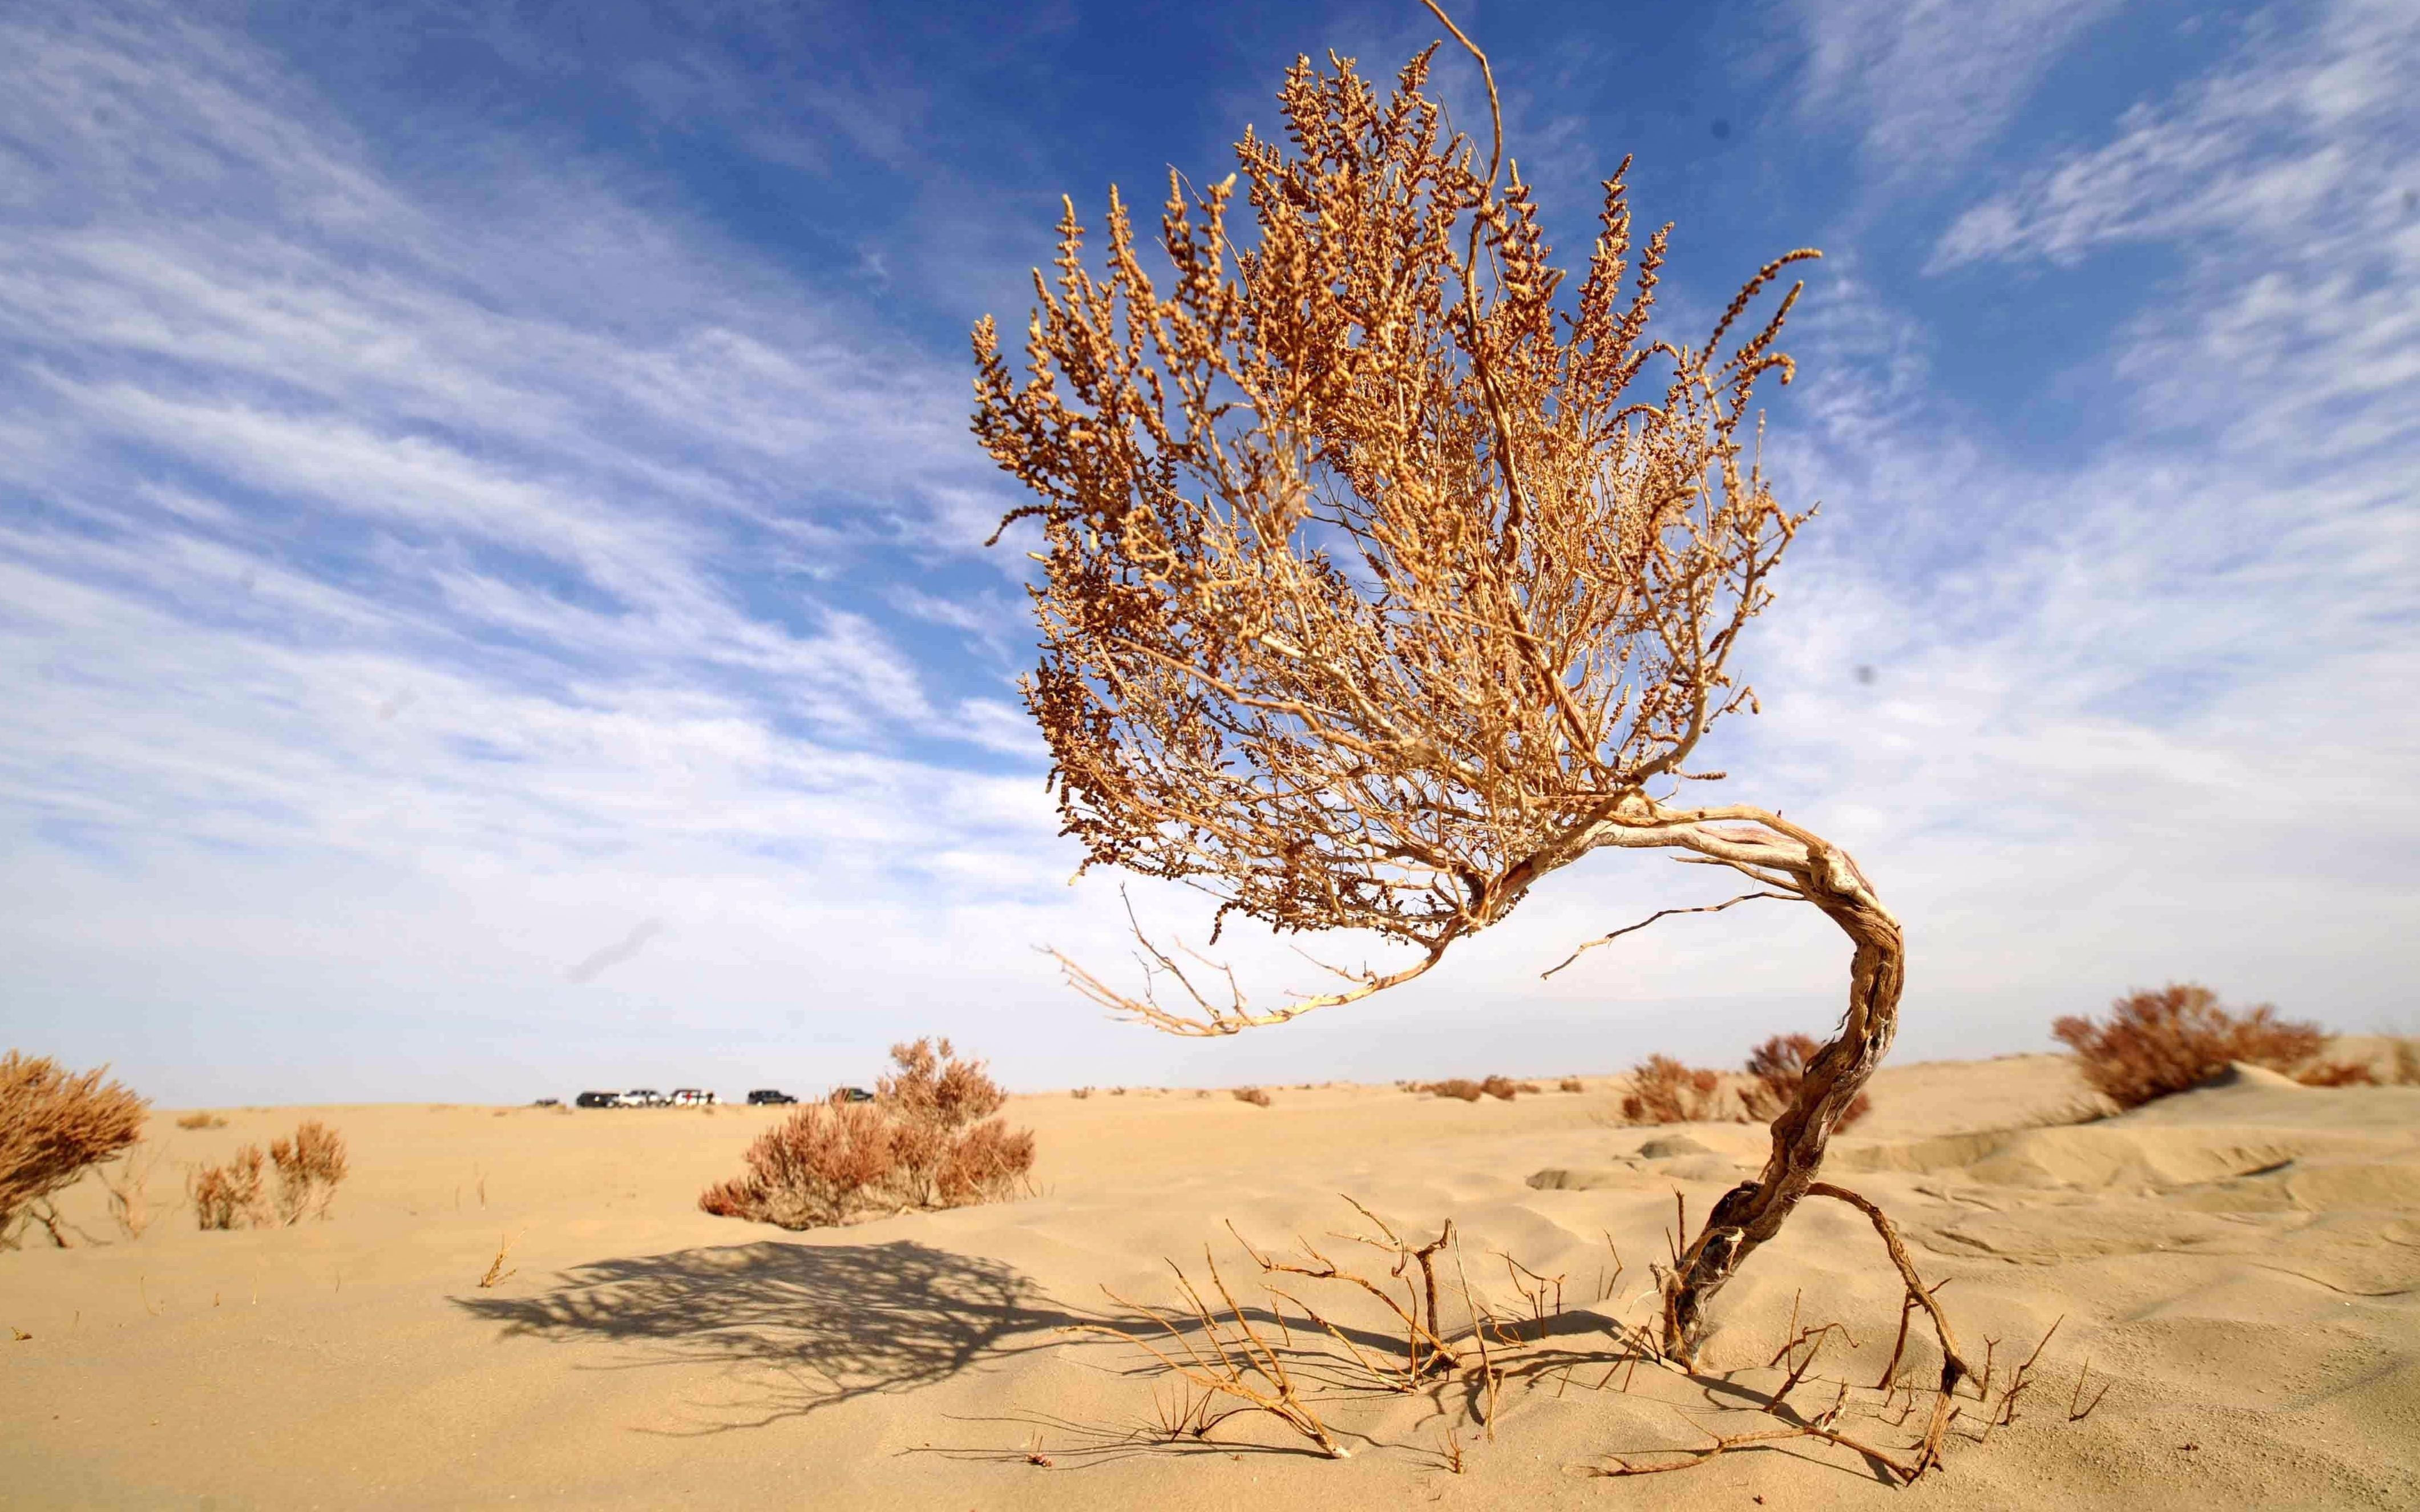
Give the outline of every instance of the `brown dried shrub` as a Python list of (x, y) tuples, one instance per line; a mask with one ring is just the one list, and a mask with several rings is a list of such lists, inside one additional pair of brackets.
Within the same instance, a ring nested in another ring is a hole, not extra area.
[(1005, 1104), (1006, 1093), (989, 1075), (985, 1062), (958, 1058), (949, 1039), (922, 1039), (892, 1046), (890, 1054), (896, 1069), (876, 1081), (876, 1102), (895, 1116), (911, 1122), (932, 1122), (951, 1130), (961, 1129), (996, 1113)]
[(1264, 1108), (1272, 1106), (1272, 1099), (1266, 1091), (1255, 1087), (1233, 1088), (1232, 1095), (1235, 1100)]
[(1670, 1057), (1656, 1053), (1632, 1072), (1633, 1088), (1621, 1102), (1622, 1118), (1631, 1123), (1654, 1124), (1712, 1120), (1722, 1117), (1720, 1076), (1714, 1071), (1688, 1067)]
[(208, 1111), (196, 1111), (178, 1118), (176, 1121), (177, 1127), (186, 1130), (196, 1131), (225, 1127), (227, 1122), (225, 1119)]
[(349, 1172), (342, 1134), (318, 1120), (303, 1120), (291, 1139), (273, 1140), (268, 1155), (277, 1173), (278, 1184), (275, 1205), (278, 1215), (287, 1225), (295, 1224), (307, 1212), (324, 1220), (335, 1188)]
[(28, 1223), (43, 1227), (54, 1244), (66, 1245), (50, 1198), (80, 1179), (85, 1170), (111, 1158), (139, 1138), (147, 1103), (116, 1081), (103, 1082), (106, 1067), (72, 1075), (49, 1057), (27, 1057), (13, 1049), (0, 1058), (0, 1248), (14, 1248)]
[(1410, 1089), (1416, 1092), (1424, 1092), (1438, 1097), (1475, 1103), (1484, 1094), (1481, 1084), (1463, 1077), (1435, 1082), (1416, 1084)]
[(759, 1136), (747, 1153), (747, 1173), (706, 1189), (698, 1201), (705, 1211), (799, 1229), (836, 1225), (868, 1212), (962, 1206), (1007, 1197), (1031, 1170), (1036, 1153), (1031, 1131), (1009, 1131), (995, 1114), (1007, 1098), (981, 1062), (958, 1059), (950, 1041), (923, 1040), (892, 1046), (895, 1072), (879, 1080), (873, 1103), (831, 1102), (803, 1106)]
[[(1822, 1042), (1806, 1034), (1776, 1035), (1752, 1050), (1745, 1065), (1751, 1082), (1742, 1089), (1742, 1100), (1748, 1117), (1758, 1121), (1771, 1121), (1793, 1102), (1809, 1062), (1822, 1048)], [(1870, 1096), (1862, 1092), (1848, 1104), (1834, 1125), (1835, 1132), (1845, 1130), (1872, 1111)]]
[(1566, 1076), (1558, 1082), (1558, 1090), (1567, 1093), (1578, 1093), (1586, 1091), (1585, 1085), (1581, 1078), (1575, 1076)]
[(193, 1176), (189, 1192), (201, 1230), (225, 1230), (267, 1225), (270, 1211), (264, 1195), (265, 1156), (257, 1144), (247, 1144), (240, 1148), (225, 1165), (197, 1167)]
[(874, 1103), (831, 1103), (805, 1104), (759, 1135), (746, 1153), (746, 1174), (708, 1188), (698, 1200), (704, 1211), (799, 1229), (837, 1225), (862, 1211), (885, 1206), (883, 1188), (893, 1172), (892, 1119)]
[(2364, 1085), (2376, 1080), (2364, 1066), (2316, 1060), (2328, 1037), (2316, 1024), (2279, 1020), (2272, 1004), (2239, 1011), (2222, 1007), (2214, 992), (2197, 983), (2172, 983), (2159, 990), (2138, 990), (2114, 1001), (2106, 1024), (2082, 1016), (2064, 1016), (2054, 1022), (2053, 1035), (2076, 1052), (2086, 1084), (2125, 1109), (2195, 1088), (2237, 1060), (2288, 1074), (2309, 1086)]

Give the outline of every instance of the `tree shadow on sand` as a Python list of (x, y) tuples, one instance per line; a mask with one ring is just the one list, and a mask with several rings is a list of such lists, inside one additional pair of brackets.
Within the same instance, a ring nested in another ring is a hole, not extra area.
[(701, 1434), (764, 1426), (869, 1395), (928, 1385), (980, 1364), (1045, 1348), (1054, 1342), (1053, 1331), (1090, 1321), (1052, 1306), (1035, 1283), (1009, 1265), (903, 1240), (874, 1245), (833, 1245), (767, 1242), (599, 1261), (561, 1273), (558, 1286), (534, 1298), (455, 1298), (466, 1313), (504, 1325), (502, 1336), (607, 1341), (633, 1347), (634, 1357), (600, 1368), (643, 1368), (672, 1365), (719, 1366), (738, 1392), (738, 1399), (709, 1404), (715, 1417), (683, 1431)]

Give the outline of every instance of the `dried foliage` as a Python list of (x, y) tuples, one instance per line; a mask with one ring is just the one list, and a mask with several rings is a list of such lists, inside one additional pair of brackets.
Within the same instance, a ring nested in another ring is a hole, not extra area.
[(183, 1130), (195, 1131), (225, 1127), (227, 1123), (225, 1119), (208, 1111), (197, 1111), (179, 1117), (176, 1121), (177, 1127)]
[[(1793, 1103), (1809, 1063), (1822, 1048), (1821, 1042), (1805, 1034), (1793, 1033), (1772, 1037), (1751, 1052), (1745, 1068), (1752, 1081), (1741, 1090), (1746, 1115), (1759, 1121), (1770, 1121)], [(1847, 1129), (1871, 1112), (1871, 1097), (1862, 1092), (1842, 1110), (1834, 1125), (1835, 1132)]]
[(1188, 883), (1279, 932), (1363, 931), (1411, 954), (1395, 968), (1343, 971), (1344, 987), (1256, 1010), (1221, 967), (1218, 991), (1145, 940), (1143, 989), (1126, 994), (1062, 957), (1071, 982), (1115, 1012), (1180, 1035), (1224, 1035), (1379, 992), (1429, 971), (1456, 942), (1501, 921), (1543, 877), (1603, 847), (1664, 850), (1751, 878), (1750, 897), (1809, 902), (1853, 939), (1850, 1000), (1838, 1038), (1812, 1061), (1761, 1177), (1724, 1199), (1677, 1273), (1676, 1350), (1694, 1348), (1703, 1304), (1807, 1193), (1832, 1127), (1891, 1044), (1903, 970), (1900, 926), (1844, 852), (1768, 810), (1678, 801), (1701, 739), (1723, 716), (1754, 707), (1731, 660), (1804, 515), (1776, 501), (1745, 433), (1758, 382), (1792, 370), (1775, 345), (1796, 288), (1760, 324), (1742, 317), (1805, 249), (1759, 269), (1697, 346), (1648, 335), (1668, 232), (1636, 246), (1622, 168), (1607, 181), (1595, 240), (1575, 284), (1554, 263), (1518, 164), (1506, 165), (1492, 69), (1450, 21), (1486, 75), (1496, 134), (1484, 163), (1425, 91), (1433, 49), (1409, 62), (1386, 98), (1342, 59), (1296, 62), (1281, 86), (1282, 140), (1246, 133), (1236, 151), (1249, 230), (1233, 216), (1238, 177), (1196, 187), (1172, 174), (1156, 239), (1172, 275), (1164, 289), (1145, 269), (1127, 205), (1112, 191), (1097, 277), (1072, 201), (1014, 373), (990, 318), (976, 328), (976, 436), (1035, 500), (1002, 521), (1039, 521), (1041, 659), (1025, 697), (1050, 747), (1062, 821), (1094, 864)]
[(1580, 1093), (1586, 1090), (1585, 1083), (1578, 1076), (1561, 1078), (1558, 1083), (1558, 1090), (1566, 1093)]
[(1232, 1089), (1232, 1096), (1237, 1101), (1264, 1108), (1271, 1106), (1273, 1101), (1269, 1093), (1253, 1086)]
[(307, 1214), (325, 1220), (336, 1187), (349, 1172), (343, 1137), (332, 1128), (317, 1120), (303, 1120), (292, 1137), (273, 1140), (268, 1155), (277, 1173), (276, 1212), (285, 1224), (292, 1225)]
[(241, 1145), (225, 1165), (199, 1166), (192, 1175), (189, 1195), (201, 1230), (229, 1230), (240, 1227), (268, 1226), (271, 1213), (265, 1192), (266, 1158), (257, 1144)]
[(1008, 1197), (1030, 1172), (1036, 1153), (1030, 1131), (1011, 1131), (995, 1116), (1007, 1097), (980, 1062), (958, 1058), (949, 1040), (920, 1040), (892, 1047), (894, 1072), (879, 1080), (874, 1102), (854, 1103), (838, 1095), (825, 1103), (804, 1105), (761, 1134), (746, 1152), (747, 1172), (702, 1193), (698, 1205), (710, 1213), (801, 1229), (842, 1224), (869, 1214), (963, 1206)]
[(28, 1057), (13, 1049), (0, 1058), (0, 1248), (17, 1248), (28, 1225), (42, 1227), (54, 1244), (67, 1245), (52, 1198), (92, 1167), (113, 1157), (139, 1139), (147, 1103), (116, 1081), (104, 1081), (106, 1067), (72, 1075), (49, 1057)]
[(1621, 1118), (1634, 1124), (1657, 1124), (1715, 1120), (1726, 1116), (1720, 1073), (1711, 1070), (1688, 1067), (1671, 1057), (1657, 1053), (1639, 1064), (1631, 1073), (1631, 1088), (1621, 1099)]
[(2214, 992), (2195, 983), (2173, 983), (2156, 991), (2137, 990), (2114, 1001), (2106, 1023), (2081, 1016), (2064, 1016), (2054, 1022), (2053, 1034), (2076, 1053), (2086, 1083), (2124, 1109), (2197, 1087), (2236, 1060), (2291, 1075), (2308, 1085), (2323, 1087), (2366, 1084), (2376, 1080), (2366, 1066), (2317, 1061), (2328, 1037), (2317, 1025), (2278, 1020), (2273, 1006), (2264, 1004), (2242, 1012), (2222, 1007)]

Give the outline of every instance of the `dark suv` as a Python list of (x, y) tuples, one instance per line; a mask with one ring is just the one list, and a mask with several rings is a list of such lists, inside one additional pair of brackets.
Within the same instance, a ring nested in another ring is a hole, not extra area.
[(798, 1099), (794, 1096), (773, 1088), (752, 1089), (747, 1095), (747, 1103), (755, 1105), (797, 1103)]
[(620, 1093), (606, 1091), (582, 1091), (575, 1098), (576, 1106), (586, 1108), (606, 1108), (621, 1106), (622, 1101)]

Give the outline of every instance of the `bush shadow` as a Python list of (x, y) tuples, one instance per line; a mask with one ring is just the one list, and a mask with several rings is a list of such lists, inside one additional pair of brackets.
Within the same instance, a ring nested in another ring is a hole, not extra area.
[(871, 1395), (929, 1385), (978, 1365), (1047, 1347), (1054, 1331), (1092, 1320), (1055, 1307), (1030, 1278), (1007, 1264), (903, 1240), (870, 1246), (766, 1242), (598, 1261), (561, 1273), (554, 1288), (534, 1298), (457, 1297), (454, 1303), (473, 1317), (503, 1325), (502, 1336), (602, 1341), (632, 1347), (635, 1357), (596, 1368), (640, 1368), (680, 1365), (719, 1366), (739, 1391), (738, 1399), (712, 1404), (718, 1416), (687, 1431), (704, 1434), (768, 1425)]

